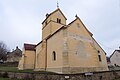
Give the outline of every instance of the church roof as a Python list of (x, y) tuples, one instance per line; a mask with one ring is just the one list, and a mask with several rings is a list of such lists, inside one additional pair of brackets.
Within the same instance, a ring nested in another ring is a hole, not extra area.
[(92, 38), (98, 45), (103, 51), (105, 54), (106, 55), (107, 54), (100, 45), (94, 38), (93, 36)]
[(86, 27), (78, 16), (77, 15), (76, 19), (69, 23), (68, 25), (70, 25), (76, 21), (78, 18), (84, 27), (92, 37), (93, 35)]
[[(85, 26), (82, 22), (78, 16), (76, 19), (71, 22), (67, 25), (62, 26), (61, 28), (56, 31), (51, 35), (50, 35), (45, 39), (49, 39), (50, 38), (55, 34), (64, 28), (65, 28), (69, 27), (69, 25), (70, 25), (76, 21), (78, 19), (79, 19), (85, 28), (91, 36), (93, 35)], [(43, 41), (39, 42), (36, 46), (37, 46)], [(52, 12), (51, 14), (53, 14)], [(55, 12), (55, 11), (54, 10), (54, 12)], [(66, 27), (66, 26), (67, 26), (67, 27)]]
[(37, 46), (43, 42), (41, 41), (35, 46)]
[(47, 37), (46, 39), (48, 39), (61, 30), (66, 26), (63, 26), (60, 28), (52, 34)]
[(66, 20), (67, 20), (67, 19), (60, 9), (58, 7), (56, 10), (49, 14), (48, 15), (44, 21), (41, 23), (43, 24), (49, 16), (53, 14), (58, 11), (60, 11), (60, 12)]
[(26, 44), (25, 42), (24, 46), (25, 50), (31, 50), (35, 51), (35, 46), (37, 45), (31, 44)]

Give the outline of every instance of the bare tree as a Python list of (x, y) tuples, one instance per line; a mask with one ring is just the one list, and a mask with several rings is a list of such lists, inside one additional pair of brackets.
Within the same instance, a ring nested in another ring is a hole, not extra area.
[(0, 41), (0, 60), (5, 61), (6, 61), (7, 57), (7, 54), (8, 50), (6, 44), (4, 42)]

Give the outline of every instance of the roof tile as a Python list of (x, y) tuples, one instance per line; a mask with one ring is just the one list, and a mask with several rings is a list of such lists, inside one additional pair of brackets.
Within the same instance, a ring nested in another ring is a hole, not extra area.
[(31, 50), (35, 51), (35, 49), (36, 45), (32, 44), (26, 44), (25, 42), (24, 46), (25, 50)]

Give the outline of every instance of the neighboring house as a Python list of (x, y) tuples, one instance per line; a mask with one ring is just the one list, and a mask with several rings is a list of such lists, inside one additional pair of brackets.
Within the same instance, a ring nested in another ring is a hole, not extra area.
[(7, 61), (5, 62), (19, 62), (19, 61), (22, 56), (22, 52), (18, 47), (17, 45), (16, 49), (11, 52), (8, 52), (7, 55)]
[(109, 67), (113, 66), (111, 64), (110, 57), (106, 57), (108, 66)]
[(18, 68), (19, 66), (19, 69), (34, 69), (35, 67), (35, 46), (37, 45), (29, 44), (24, 44), (24, 47), (21, 60), (20, 60), (19, 64)]
[[(36, 45), (28, 44), (24, 44), (24, 46), (21, 60), (20, 60), (18, 68), (21, 69), (33, 69), (37, 71), (41, 71), (45, 70), (46, 71), (50, 71), (58, 73), (78, 73), (96, 71), (107, 71), (108, 69), (105, 52), (104, 51), (92, 36), (94, 35), (85, 27), (85, 26), (77, 15), (76, 16), (75, 20), (74, 20), (68, 24), (66, 24), (66, 18), (59, 8), (57, 9), (51, 13), (46, 15), (46, 19), (42, 22), (42, 41), (40, 42)], [(26, 48), (26, 46), (28, 47), (30, 48)]]
[(110, 57), (106, 57), (108, 65), (109, 64), (112, 63), (110, 61)]
[(120, 50), (115, 50), (110, 57), (111, 64), (114, 66), (120, 66)]

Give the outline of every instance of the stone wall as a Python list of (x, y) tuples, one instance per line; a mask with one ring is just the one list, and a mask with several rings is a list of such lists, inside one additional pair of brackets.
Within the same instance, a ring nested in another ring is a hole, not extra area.
[(120, 78), (120, 70), (118, 71), (108, 71), (100, 72), (86, 73), (72, 74), (62, 74), (48, 73), (37, 73), (39, 72), (29, 73), (26, 72), (22, 73), (8, 72), (4, 72), (0, 71), (0, 78), (2, 76), (11, 78), (12, 79), (17, 79), (15, 78), (26, 80), (113, 80), (119, 78)]

